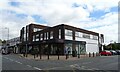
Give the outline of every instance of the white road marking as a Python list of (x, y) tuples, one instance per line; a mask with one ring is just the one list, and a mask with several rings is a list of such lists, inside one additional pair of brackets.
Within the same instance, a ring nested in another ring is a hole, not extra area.
[(18, 61), (14, 61), (20, 64), (24, 64)]
[(22, 64), (21, 62), (17, 62), (17, 63)]
[(84, 64), (88, 64), (92, 62), (84, 62), (86, 63), (81, 63)]
[(14, 60), (10, 59), (8, 60), (12, 61)]
[(38, 70), (43, 70), (37, 67), (32, 67)]
[(27, 65), (25, 66), (31, 67), (33, 66)]
[(5, 57), (3, 58), (7, 59), (9, 58)]
[(90, 68), (93, 70), (100, 70), (97, 68)]
[(9, 60), (12, 61), (14, 61), (12, 59), (5, 57), (4, 58)]

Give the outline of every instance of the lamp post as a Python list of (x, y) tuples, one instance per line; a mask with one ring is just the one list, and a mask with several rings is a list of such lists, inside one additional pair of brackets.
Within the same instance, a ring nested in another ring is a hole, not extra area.
[(5, 50), (6, 50), (6, 54), (8, 52), (8, 48), (9, 42), (9, 28), (7, 27), (4, 28), (7, 29), (8, 29), (8, 33), (6, 46), (7, 46)]
[(9, 28), (7, 27), (4, 28), (7, 29), (8, 29), (8, 35), (7, 38), (8, 36), (7, 40), (9, 40)]

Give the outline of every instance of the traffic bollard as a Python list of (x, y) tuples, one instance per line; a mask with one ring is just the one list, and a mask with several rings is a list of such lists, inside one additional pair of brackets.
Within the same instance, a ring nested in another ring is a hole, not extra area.
[(94, 52), (93, 53), (93, 57), (95, 57)]
[(89, 57), (91, 57), (91, 53), (89, 51)]

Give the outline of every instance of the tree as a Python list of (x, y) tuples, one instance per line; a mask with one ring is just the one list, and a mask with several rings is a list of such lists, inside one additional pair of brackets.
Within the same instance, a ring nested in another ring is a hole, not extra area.
[(2, 44), (6, 44), (6, 40), (4, 40), (3, 39)]

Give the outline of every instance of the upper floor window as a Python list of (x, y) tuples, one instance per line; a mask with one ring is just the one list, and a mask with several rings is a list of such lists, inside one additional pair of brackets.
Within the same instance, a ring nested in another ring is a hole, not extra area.
[(53, 31), (51, 31), (50, 34), (50, 39), (53, 39)]
[(44, 40), (46, 40), (46, 33), (44, 33)]
[(36, 34), (36, 39), (39, 39), (39, 34)]
[(72, 30), (69, 30), (65, 29), (65, 35), (68, 36), (72, 36)]
[(33, 41), (35, 41), (35, 36), (33, 34)]
[(27, 34), (27, 38), (26, 36), (28, 42), (28, 32)]
[(61, 29), (59, 29), (59, 39), (61, 39)]
[(24, 27), (24, 34), (26, 34), (26, 27)]
[(83, 38), (87, 38), (90, 39), (90, 34), (85, 34), (84, 32), (83, 37)]
[(75, 32), (75, 37), (82, 37), (84, 35), (80, 32), (75, 31), (77, 32)]
[(98, 36), (93, 35), (93, 39), (96, 40), (98, 40)]
[(46, 33), (47, 37), (48, 40), (49, 35), (47, 31), (47, 35)]
[(43, 34), (40, 34), (40, 40), (43, 40)]
[(26, 34), (24, 34), (24, 41), (26, 41)]
[(39, 28), (34, 28), (34, 30), (32, 31), (36, 32), (42, 30)]

